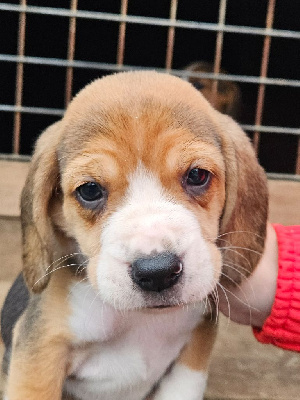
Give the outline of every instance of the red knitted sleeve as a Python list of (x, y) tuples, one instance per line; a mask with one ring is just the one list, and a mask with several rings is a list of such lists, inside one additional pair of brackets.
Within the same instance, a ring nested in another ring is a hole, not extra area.
[(276, 232), (278, 241), (278, 268), (279, 266), (275, 300), (270, 314), (261, 329), (253, 328), (254, 333), (257, 340), (263, 343), (269, 343), (288, 350), (300, 351), (300, 226), (292, 226), (286, 227), (275, 223), (273, 226)]

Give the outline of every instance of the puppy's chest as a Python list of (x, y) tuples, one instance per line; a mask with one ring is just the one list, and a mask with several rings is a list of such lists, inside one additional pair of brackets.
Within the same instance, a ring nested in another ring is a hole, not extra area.
[(153, 312), (118, 312), (112, 308), (103, 304), (87, 286), (83, 285), (73, 290), (70, 298), (72, 313), (69, 320), (71, 332), (74, 336), (74, 346), (71, 356), (69, 373), (73, 379), (66, 381), (66, 388), (80, 399), (108, 399), (113, 400), (124, 399), (124, 394), (128, 391), (127, 400), (142, 399), (162, 376), (170, 364), (174, 361), (189, 338), (192, 330), (201, 320), (202, 310), (200, 306), (195, 308)]

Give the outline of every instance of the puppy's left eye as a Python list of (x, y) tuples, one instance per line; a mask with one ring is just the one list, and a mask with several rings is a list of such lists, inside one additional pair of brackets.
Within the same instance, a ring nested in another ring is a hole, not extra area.
[(210, 172), (206, 170), (198, 168), (194, 168), (190, 170), (187, 176), (187, 184), (193, 186), (204, 186), (209, 182), (210, 178)]
[(81, 205), (85, 207), (85, 208), (94, 209), (98, 208), (103, 206), (106, 199), (106, 191), (99, 183), (95, 182), (88, 182), (83, 184), (76, 189), (76, 196)]
[(183, 181), (183, 186), (187, 193), (193, 196), (198, 196), (204, 194), (207, 189), (208, 189), (210, 181), (211, 181), (211, 173), (208, 171), (204, 169), (198, 168), (194, 168), (190, 170), (189, 170), (185, 176), (185, 178)]

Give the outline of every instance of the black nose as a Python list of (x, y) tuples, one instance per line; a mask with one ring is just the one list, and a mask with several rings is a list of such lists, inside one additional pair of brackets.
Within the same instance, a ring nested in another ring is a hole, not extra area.
[(172, 286), (176, 283), (182, 274), (183, 267), (179, 258), (174, 254), (168, 252), (164, 252), (156, 255), (138, 259), (133, 262), (131, 272), (133, 281), (146, 291), (152, 291), (159, 292)]

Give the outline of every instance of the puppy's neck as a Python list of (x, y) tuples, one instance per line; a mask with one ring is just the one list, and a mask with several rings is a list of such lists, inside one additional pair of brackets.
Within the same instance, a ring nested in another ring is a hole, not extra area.
[[(139, 310), (118, 310), (101, 300), (100, 295), (87, 281), (81, 282), (74, 281), (70, 287), (69, 302), (70, 309), (69, 324), (78, 344), (85, 342), (105, 342), (116, 339), (118, 337), (136, 329), (142, 330), (147, 328), (150, 324), (159, 325), (159, 329), (167, 332), (159, 332), (168, 336), (174, 332), (179, 335), (191, 329), (190, 322), (194, 324), (204, 312), (204, 305), (199, 304), (197, 307), (181, 307), (158, 310), (149, 309)], [(170, 325), (179, 325), (175, 331), (170, 330)], [(182, 321), (189, 321), (189, 324), (182, 323)]]

